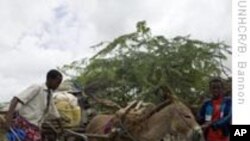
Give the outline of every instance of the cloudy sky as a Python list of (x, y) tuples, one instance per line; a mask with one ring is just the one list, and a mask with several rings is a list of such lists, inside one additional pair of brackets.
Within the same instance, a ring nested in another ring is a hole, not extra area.
[[(102, 41), (109, 41), (120, 35), (134, 31), (136, 22), (143, 20), (147, 21), (147, 25), (151, 27), (153, 34), (160, 34), (170, 38), (179, 35), (186, 35), (190, 34), (192, 38), (208, 41), (223, 41), (228, 44), (231, 44), (231, 1), (227, 0), (136, 0), (34, 0), (0, 0), (0, 74), (0, 102), (8, 101), (22, 90), (33, 83), (43, 83), (47, 71), (52, 68), (58, 67), (76, 60), (93, 55), (96, 52), (89, 47)], [(231, 66), (230, 59), (227, 65)]]

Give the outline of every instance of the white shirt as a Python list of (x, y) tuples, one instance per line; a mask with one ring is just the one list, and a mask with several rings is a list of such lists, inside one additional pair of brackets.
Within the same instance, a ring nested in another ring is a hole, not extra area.
[(29, 87), (18, 95), (16, 97), (24, 104), (19, 104), (16, 110), (17, 110), (20, 115), (33, 124), (39, 126), (37, 127), (41, 127), (42, 122), (43, 124), (44, 119), (48, 117), (48, 116), (52, 116), (56, 118), (59, 118), (60, 116), (54, 104), (52, 96), (51, 96), (49, 109), (47, 113), (45, 113), (45, 110), (47, 106), (47, 101), (48, 89), (45, 84), (43, 85), (33, 85)]

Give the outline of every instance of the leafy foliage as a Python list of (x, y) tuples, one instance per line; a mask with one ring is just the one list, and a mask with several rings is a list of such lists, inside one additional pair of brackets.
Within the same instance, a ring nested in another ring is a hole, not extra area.
[(100, 51), (91, 58), (76, 62), (74, 62), (61, 68), (65, 72), (73, 71), (77, 72), (72, 79), (83, 86), (85, 90), (89, 93), (112, 100), (124, 106), (129, 101), (136, 99), (139, 99), (154, 102), (159, 101), (159, 95), (157, 95), (156, 90), (161, 86), (167, 86), (178, 96), (190, 103), (197, 103), (199, 96), (206, 95), (207, 84), (211, 76), (217, 76), (226, 75), (226, 71), (231, 70), (222, 65), (222, 61), (227, 59), (227, 54), (231, 54), (229, 45), (222, 43), (205, 42), (193, 39), (190, 39), (190, 36), (178, 36), (169, 40), (163, 36), (156, 36), (152, 35), (150, 28), (145, 25), (147, 24), (143, 21), (137, 23), (137, 30), (134, 32), (120, 36), (106, 45), (101, 43), (94, 47), (101, 49)]

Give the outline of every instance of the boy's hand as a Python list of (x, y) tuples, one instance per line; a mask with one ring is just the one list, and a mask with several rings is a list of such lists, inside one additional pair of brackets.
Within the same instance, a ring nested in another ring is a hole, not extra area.
[(62, 123), (61, 118), (57, 118), (56, 120), (59, 126), (59, 130), (58, 134), (61, 135), (62, 135), (64, 131)]
[(11, 126), (11, 118), (10, 117), (6, 115), (4, 119), (5, 123), (2, 125), (4, 125), (4, 129), (7, 130), (9, 130)]
[(202, 129), (205, 129), (211, 126), (212, 124), (212, 122), (207, 122), (202, 125), (201, 126)]

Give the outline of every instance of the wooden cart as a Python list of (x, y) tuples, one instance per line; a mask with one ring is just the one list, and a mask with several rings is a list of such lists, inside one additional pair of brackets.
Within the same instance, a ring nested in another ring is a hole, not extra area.
[(61, 131), (61, 130), (56, 123), (57, 122), (51, 123), (45, 122), (43, 126), (42, 127), (42, 133), (43, 141), (87, 141), (91, 138), (99, 139), (107, 141), (109, 141), (111, 140), (111, 136), (109, 135), (104, 135), (92, 134), (86, 133), (86, 124), (85, 126), (67, 127), (63, 127), (63, 131)]

